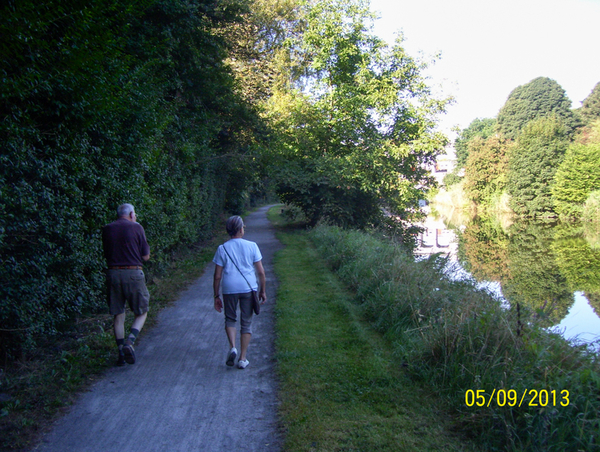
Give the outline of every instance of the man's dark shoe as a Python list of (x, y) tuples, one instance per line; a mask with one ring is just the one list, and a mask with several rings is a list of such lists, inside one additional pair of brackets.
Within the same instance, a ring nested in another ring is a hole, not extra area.
[(119, 354), (118, 359), (116, 364), (117, 366), (121, 366), (125, 365), (125, 358), (124, 354)]
[(123, 348), (124, 357), (125, 361), (129, 364), (133, 364), (136, 362), (135, 351), (133, 345), (130, 340), (127, 340)]

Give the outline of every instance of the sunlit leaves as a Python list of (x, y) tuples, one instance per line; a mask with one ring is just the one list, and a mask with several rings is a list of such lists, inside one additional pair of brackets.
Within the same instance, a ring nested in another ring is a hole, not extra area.
[(485, 140), (479, 137), (475, 137), (469, 142), (468, 151), (468, 156), (465, 167), (465, 181), (464, 188), (467, 196), (473, 201), (477, 203), (489, 203), (492, 196), (496, 193), (500, 192), (505, 188), (509, 154), (512, 144), (498, 136), (492, 136)]
[(592, 191), (600, 189), (600, 143), (591, 143), (587, 145), (581, 144), (572, 144), (568, 148), (564, 159), (558, 168), (554, 177), (555, 182), (552, 188), (552, 195), (557, 213), (571, 217), (580, 217), (582, 212), (584, 202)]
[(476, 118), (470, 123), (468, 127), (460, 131), (455, 141), (456, 161), (456, 168), (464, 168), (469, 154), (468, 148), (470, 141), (477, 137), (481, 137), (484, 140), (493, 135), (496, 131), (497, 122), (495, 118)]
[(571, 102), (566, 95), (565, 90), (555, 81), (546, 77), (539, 77), (526, 84), (515, 88), (510, 94), (506, 102), (499, 112), (497, 119), (500, 132), (507, 138), (514, 139), (518, 136), (528, 123), (543, 117), (553, 116), (560, 119), (563, 123), (567, 134), (572, 134), (577, 122), (571, 110)]
[[(277, 170), (278, 193), (287, 201), (297, 205), (315, 222), (323, 217), (342, 225), (360, 227), (383, 224), (389, 218), (405, 220), (418, 214), (418, 202), (431, 183), (422, 167), (442, 151), (446, 138), (434, 132), (436, 115), (444, 111), (448, 101), (433, 98), (421, 74), (424, 64), (406, 55), (400, 40), (390, 48), (371, 32), (372, 15), (365, 2), (348, 0), (329, 0), (305, 3), (305, 31), (295, 37), (290, 47), (305, 67), (302, 76), (294, 79), (295, 89), (274, 96), (270, 105), (273, 124), (279, 132), (277, 148), (280, 160), (285, 165)], [(296, 162), (294, 180), (299, 188), (295, 189), (290, 182), (288, 161)], [(287, 119), (278, 120), (277, 110)]]
[(507, 182), (507, 188), (511, 198), (511, 207), (517, 214), (525, 216), (536, 216), (553, 215), (554, 207), (551, 197), (551, 191), (556, 171), (563, 160), (568, 144), (568, 138), (567, 129), (559, 118), (555, 116), (543, 117), (529, 123), (520, 134), (513, 151), (510, 155)]
[(596, 121), (600, 119), (600, 82), (595, 85), (595, 86), (590, 94), (584, 101), (580, 111), (581, 116), (586, 124)]

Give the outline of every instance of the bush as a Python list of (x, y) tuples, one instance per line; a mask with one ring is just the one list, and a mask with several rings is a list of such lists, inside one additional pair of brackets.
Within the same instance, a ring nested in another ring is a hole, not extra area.
[(446, 188), (450, 187), (459, 183), (463, 180), (463, 178), (454, 172), (452, 172), (443, 177), (443, 184)]

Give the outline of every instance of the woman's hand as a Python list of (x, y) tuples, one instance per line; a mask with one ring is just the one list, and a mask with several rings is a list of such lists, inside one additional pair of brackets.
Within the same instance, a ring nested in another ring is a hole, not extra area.
[(216, 296), (214, 300), (214, 309), (220, 313), (221, 311), (222, 313), (223, 305), (222, 301), (220, 297), (221, 296)]
[(259, 300), (262, 302), (260, 303), (261, 305), (264, 304), (267, 300), (266, 291), (263, 290), (259, 292)]

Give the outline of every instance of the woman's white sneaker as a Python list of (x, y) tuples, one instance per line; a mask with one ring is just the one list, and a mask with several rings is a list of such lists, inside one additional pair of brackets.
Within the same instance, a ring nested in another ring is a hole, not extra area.
[(244, 369), (249, 365), (249, 361), (247, 360), (239, 360), (238, 363), (238, 368), (240, 369)]

